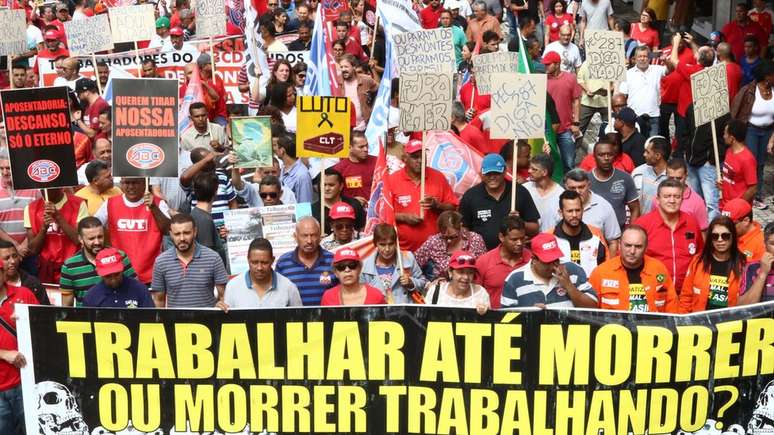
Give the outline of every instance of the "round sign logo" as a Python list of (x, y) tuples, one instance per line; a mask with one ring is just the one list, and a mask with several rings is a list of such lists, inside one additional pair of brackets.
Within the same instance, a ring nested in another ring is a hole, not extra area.
[(140, 143), (134, 145), (127, 150), (126, 157), (129, 164), (138, 169), (152, 169), (158, 167), (164, 162), (165, 154), (163, 150), (156, 145), (149, 143)]
[(27, 169), (27, 175), (34, 181), (42, 183), (47, 183), (57, 179), (61, 172), (59, 165), (51, 160), (37, 160), (30, 164)]

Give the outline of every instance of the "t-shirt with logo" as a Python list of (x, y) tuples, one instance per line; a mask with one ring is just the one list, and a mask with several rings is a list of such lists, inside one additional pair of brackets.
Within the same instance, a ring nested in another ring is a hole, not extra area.
[(593, 170), (590, 179), (590, 186), (592, 191), (601, 196), (609, 202), (614, 209), (618, 223), (622, 228), (626, 222), (626, 204), (638, 199), (639, 195), (633, 180), (630, 175), (618, 169), (614, 169), (613, 174), (608, 178), (604, 180), (599, 180)]
[[(378, 278), (383, 284), (383, 288), (388, 289), (392, 289), (392, 281), (393, 275), (395, 271), (395, 265), (391, 265), (386, 267), (375, 265)], [(388, 303), (393, 303), (391, 294), (388, 290), (386, 298)]]
[(731, 260), (719, 261), (713, 259), (711, 263), (710, 272), (710, 279), (707, 305), (706, 310), (722, 308), (726, 308), (728, 305), (729, 274), (730, 270)]
[(634, 269), (626, 268), (629, 291), (629, 311), (636, 312), (648, 312), (649, 308), (646, 296), (646, 292), (640, 276), (644, 266), (644, 264), (639, 267)]

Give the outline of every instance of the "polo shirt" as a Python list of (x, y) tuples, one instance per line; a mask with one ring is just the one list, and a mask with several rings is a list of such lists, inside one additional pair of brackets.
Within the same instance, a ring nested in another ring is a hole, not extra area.
[[(481, 235), (484, 240), (487, 249), (492, 249), (500, 244), (498, 236), (503, 219), (510, 214), (511, 200), (511, 183), (506, 181), (504, 191), (499, 200), (494, 198), (487, 192), (484, 184), (480, 183), (474, 186), (464, 193), (460, 201), (459, 211), (462, 215), (463, 224), (467, 229)], [(538, 222), (541, 216), (528, 190), (521, 185), (517, 184), (516, 197), (517, 201), (516, 208), (522, 220), (529, 222)]]
[(102, 280), (89, 290), (83, 300), (83, 307), (116, 308), (156, 308), (153, 300), (146, 286), (133, 278), (124, 277), (119, 287), (115, 288), (108, 287)]
[[(693, 191), (690, 187), (686, 185), (684, 191), (680, 210), (697, 219), (697, 221), (702, 231), (706, 230), (708, 227), (708, 213), (706, 205), (702, 197)], [(650, 210), (655, 210), (658, 206), (656, 198), (654, 196)]]
[[(545, 284), (536, 280), (531, 268), (531, 261), (515, 270), (507, 277), (502, 291), (501, 302), (501, 307), (532, 307), (537, 304), (542, 304), (553, 307), (575, 307), (568, 294), (567, 290), (559, 286), (557, 278), (553, 277)], [(571, 280), (579, 291), (597, 301), (597, 294), (588, 282), (585, 271), (577, 264), (567, 262), (562, 264), (566, 269)]]
[(316, 306), (320, 305), (321, 298), (325, 290), (334, 286), (338, 283), (336, 278), (332, 271), (333, 254), (329, 251), (319, 248), (319, 252), (318, 257), (312, 267), (308, 267), (299, 260), (298, 255), (298, 247), (292, 251), (283, 254), (277, 261), (275, 269), (278, 273), (286, 277), (296, 285), (299, 291), (303, 305), (310, 306)]
[(665, 170), (659, 174), (655, 172), (654, 167), (647, 164), (643, 164), (634, 169), (631, 175), (640, 197), (640, 203), (641, 213), (645, 214), (652, 210), (655, 205), (655, 199), (657, 195), (657, 190), (659, 183), (667, 178)]
[(476, 264), (477, 274), (475, 279), (475, 283), (482, 285), (486, 290), (490, 297), (491, 308), (496, 309), (500, 308), (500, 301), (503, 287), (506, 279), (511, 272), (529, 262), (532, 256), (530, 251), (526, 248), (523, 249), (522, 258), (513, 266), (504, 262), (500, 254), (500, 246), (496, 247), (476, 259)]
[(364, 162), (352, 162), (349, 158), (345, 158), (332, 167), (340, 172), (344, 179), (344, 187), (341, 193), (346, 196), (355, 197), (361, 197), (369, 200), (371, 193), (371, 189), (377, 157), (369, 155)]
[(216, 285), (225, 285), (229, 280), (221, 257), (214, 251), (195, 242), (194, 254), (190, 262), (185, 266), (177, 256), (177, 249), (170, 249), (162, 253), (156, 260), (154, 265), (151, 291), (164, 292), (167, 296), (167, 308), (178, 308), (189, 307), (194, 308), (213, 307), (217, 301), (214, 291)]
[(213, 151), (210, 142), (214, 140), (221, 144), (225, 145), (227, 143), (227, 139), (224, 128), (215, 123), (209, 122), (208, 126), (208, 130), (203, 133), (199, 133), (192, 123), (181, 135), (180, 140), (180, 148), (186, 151), (190, 151), (198, 147)]
[(666, 74), (666, 67), (661, 65), (649, 65), (645, 72), (636, 66), (627, 70), (626, 75), (626, 82), (622, 83), (621, 88), (622, 93), (628, 94), (627, 104), (639, 116), (646, 114), (652, 117), (660, 117), (660, 88), (661, 80)]
[(306, 166), (298, 159), (296, 162), (289, 166), (284, 167), (280, 176), (281, 181), (283, 185), (289, 187), (293, 192), (298, 203), (308, 202), (309, 203), (313, 202), (315, 198), (312, 187), (312, 179)]
[(88, 211), (91, 216), (95, 215), (103, 203), (108, 199), (115, 196), (121, 195), (122, 193), (121, 189), (115, 186), (102, 193), (95, 193), (90, 186), (86, 185), (75, 193), (76, 196), (85, 200), (87, 204)]
[[(16, 287), (9, 285), (5, 285), (7, 291), (5, 297), (0, 302), (0, 316), (3, 320), (14, 328), (16, 328), (16, 321), (13, 317), (16, 303), (36, 305), (37, 299), (30, 290), (24, 287)], [(20, 370), (3, 360), (0, 360), (0, 392), (8, 390), (17, 386), (20, 384)], [(0, 349), (5, 350), (18, 350), (18, 345), (16, 336), (7, 331), (4, 327), (0, 327)]]
[[(84, 298), (90, 288), (101, 282), (101, 277), (97, 275), (96, 269), (95, 265), (88, 261), (85, 256), (81, 248), (76, 254), (66, 260), (61, 268), (60, 289), (63, 293), (74, 293), (75, 301), (76, 306), (81, 306)], [(121, 256), (122, 254), (124, 270), (123, 274), (125, 278), (136, 278), (136, 274), (127, 255), (123, 251), (119, 250)]]
[(702, 251), (703, 245), (703, 237), (698, 223), (695, 218), (680, 210), (678, 221), (673, 231), (665, 224), (658, 208), (641, 216), (634, 223), (643, 226), (648, 236), (648, 243), (646, 255), (653, 257), (660, 261), (666, 266), (674, 280), (676, 289), (681, 289), (690, 262), (693, 256)]
[(591, 225), (601, 229), (605, 238), (608, 242), (619, 239), (621, 235), (621, 230), (616, 217), (615, 212), (609, 202), (599, 195), (591, 192), (589, 201), (585, 205), (582, 221), (588, 225)]
[(279, 307), (302, 306), (302, 301), (298, 288), (287, 278), (275, 271), (272, 272), (272, 278), (270, 287), (263, 296), (259, 296), (257, 292), (252, 286), (252, 282), (248, 270), (244, 274), (233, 277), (226, 286), (224, 301), (230, 308), (260, 308)]
[(15, 190), (11, 187), (0, 188), (0, 228), (18, 243), (24, 242), (26, 236), (26, 232), (24, 224), (24, 211), (27, 205), (40, 198), (40, 192), (36, 189), (31, 189)]

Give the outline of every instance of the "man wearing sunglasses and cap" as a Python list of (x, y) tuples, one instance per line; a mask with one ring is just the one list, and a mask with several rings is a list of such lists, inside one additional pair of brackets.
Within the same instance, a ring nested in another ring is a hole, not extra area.
[(322, 239), (321, 246), (327, 250), (333, 250), (341, 246), (361, 238), (361, 233), (355, 229), (356, 217), (355, 209), (347, 203), (343, 202), (338, 202), (332, 206), (329, 214), (330, 224), (332, 231), (329, 235)]
[(362, 269), (362, 263), (359, 254), (354, 249), (348, 248), (341, 248), (334, 254), (333, 263), (333, 271), (337, 278), (340, 284), (325, 291), (321, 299), (320, 305), (325, 306), (358, 305), (377, 305), (386, 303), (384, 296), (380, 290), (370, 285), (360, 282), (360, 273)]
[(123, 254), (115, 248), (105, 248), (98, 253), (95, 260), (97, 274), (101, 277), (101, 281), (90, 289), (83, 300), (83, 306), (88, 307), (115, 308), (156, 308), (152, 297), (144, 284), (133, 278), (124, 276)]
[(547, 306), (560, 307), (597, 308), (598, 301), (596, 292), (587, 281), (587, 276), (581, 266), (570, 262), (560, 263), (563, 254), (554, 235), (545, 233), (540, 233), (531, 240), (532, 259), (529, 263), (515, 270), (506, 278), (501, 298), (501, 304), (502, 308), (517, 307), (529, 307), (536, 306), (544, 308)]

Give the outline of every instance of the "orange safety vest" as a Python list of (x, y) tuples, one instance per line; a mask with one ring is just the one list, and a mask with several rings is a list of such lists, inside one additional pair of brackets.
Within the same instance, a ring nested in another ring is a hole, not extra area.
[[(606, 309), (630, 311), (630, 292), (627, 272), (621, 261), (621, 257), (617, 256), (598, 266), (590, 275), (589, 282), (593, 288), (597, 291), (599, 308)], [(679, 308), (677, 294), (672, 280), (666, 267), (658, 259), (645, 255), (644, 264), (640, 276), (649, 312), (656, 312), (677, 313)]]
[[(687, 275), (680, 293), (680, 313), (688, 313), (705, 311), (709, 297), (710, 277), (710, 272), (704, 270), (700, 254), (694, 257), (689, 266)], [(740, 289), (740, 277), (731, 271), (728, 277), (728, 307), (737, 306)]]

